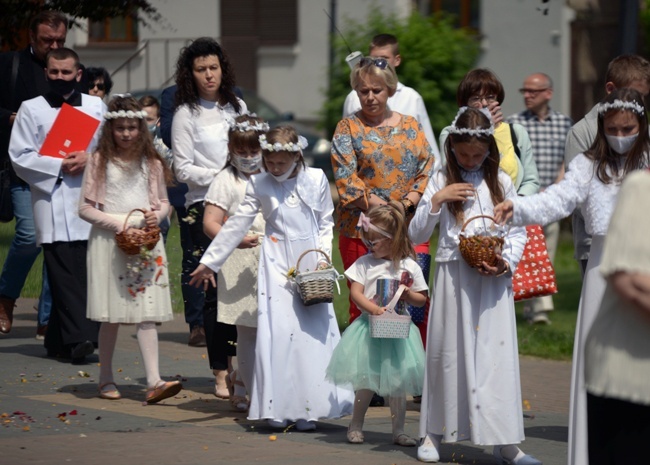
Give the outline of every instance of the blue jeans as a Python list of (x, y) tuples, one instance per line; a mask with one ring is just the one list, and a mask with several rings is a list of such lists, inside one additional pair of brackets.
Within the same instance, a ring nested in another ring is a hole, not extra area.
[[(36, 244), (35, 230), (30, 189), (28, 185), (18, 182), (11, 185), (11, 191), (15, 220), (15, 234), (6, 257), (0, 277), (0, 295), (15, 300), (19, 297), (26, 280), (28, 274), (41, 250)], [(43, 312), (43, 321), (49, 320), (49, 310), (51, 306), (51, 296), (45, 274), (39, 305), (39, 325), (41, 320), (41, 312)]]

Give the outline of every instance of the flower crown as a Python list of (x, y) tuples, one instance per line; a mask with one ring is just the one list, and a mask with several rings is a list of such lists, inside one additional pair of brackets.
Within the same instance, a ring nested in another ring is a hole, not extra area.
[(249, 131), (266, 132), (270, 129), (268, 122), (253, 122), (247, 121), (237, 122), (233, 119), (229, 119), (228, 122), (231, 131), (245, 132)]
[(117, 111), (106, 112), (103, 117), (107, 120), (122, 118), (133, 118), (142, 119), (146, 117), (148, 113), (144, 110), (135, 111), (129, 110), (121, 110)]
[(282, 144), (278, 142), (271, 144), (267, 142), (266, 134), (259, 135), (260, 146), (262, 150), (279, 152), (287, 151), (288, 152), (300, 152), (308, 146), (308, 143), (305, 137), (301, 136), (298, 136), (298, 143), (289, 142), (285, 144)]
[(449, 129), (449, 134), (457, 134), (475, 136), (490, 136), (494, 134), (494, 127), (492, 123), (491, 115), (487, 109), (483, 108), (478, 110), (485, 114), (490, 122), (490, 128), (460, 128), (456, 126), (456, 122), (460, 116), (470, 108), (466, 106), (460, 108)]
[(618, 99), (616, 99), (612, 102), (598, 104), (598, 114), (602, 115), (612, 109), (630, 110), (642, 116), (645, 115), (645, 109), (642, 105), (635, 101), (625, 101)]

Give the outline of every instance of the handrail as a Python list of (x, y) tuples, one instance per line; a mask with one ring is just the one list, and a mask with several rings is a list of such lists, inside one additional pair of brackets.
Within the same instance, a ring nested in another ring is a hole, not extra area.
[(145, 40), (142, 46), (137, 50), (128, 58), (117, 68), (111, 73), (111, 77), (121, 70), (125, 67), (129, 65), (131, 61), (137, 57), (144, 49), (148, 48), (149, 42), (149, 40)]

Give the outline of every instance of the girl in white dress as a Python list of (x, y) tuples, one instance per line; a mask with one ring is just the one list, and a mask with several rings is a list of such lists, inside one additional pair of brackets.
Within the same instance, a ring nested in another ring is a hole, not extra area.
[[(213, 272), (218, 272), (228, 257), (246, 235), (260, 209), (266, 222), (258, 273), (258, 325), (254, 372), (248, 419), (268, 419), (271, 426), (285, 428), (289, 421), (295, 421), (297, 429), (303, 431), (316, 429), (315, 420), (322, 418), (337, 418), (352, 412), (353, 391), (340, 389), (325, 379), (325, 372), (340, 335), (332, 304), (324, 303), (307, 306), (303, 304), (295, 285), (286, 276), (307, 249), (319, 249), (331, 256), (333, 232), (333, 204), (328, 180), (322, 170), (305, 167), (302, 152), (307, 142), (288, 126), (279, 126), (260, 138), (265, 172), (250, 177), (244, 199), (234, 215), (228, 219), (201, 259), (201, 264), (192, 274), (191, 284), (216, 285)], [(300, 263), (301, 270), (315, 270), (319, 260), (317, 253), (309, 253)]]
[(606, 284), (599, 270), (605, 237), (621, 182), (629, 172), (650, 166), (650, 144), (646, 111), (641, 94), (632, 89), (623, 88), (610, 93), (601, 103), (598, 110), (598, 130), (592, 147), (586, 152), (575, 157), (562, 181), (549, 187), (543, 192), (532, 196), (515, 198), (495, 207), (495, 219), (502, 222), (508, 221), (518, 225), (552, 223), (570, 215), (577, 206), (585, 218), (586, 230), (592, 237), (591, 251), (584, 278), (577, 320), (573, 354), (569, 430), (568, 465), (588, 465), (586, 393), (584, 385), (584, 343), (600, 305)]
[[(157, 329), (155, 323), (173, 319), (167, 268), (167, 261), (162, 237), (152, 251), (144, 251), (137, 255), (128, 255), (116, 246), (115, 234), (124, 230), (126, 216), (134, 209), (145, 210), (131, 215), (125, 228), (154, 227), (166, 218), (169, 208), (166, 191), (166, 183), (172, 174), (155, 149), (144, 119), (146, 114), (136, 100), (130, 97), (115, 97), (110, 101), (97, 152), (89, 158), (84, 177), (79, 210), (79, 216), (92, 224), (88, 246), (88, 292), (87, 315), (89, 319), (101, 322), (99, 334), (99, 397), (114, 400), (122, 398), (113, 377), (112, 360), (120, 324), (137, 324), (136, 334), (144, 364), (147, 382), (146, 403), (154, 403), (177, 394), (182, 387), (179, 381), (164, 382), (159, 373)], [(133, 233), (142, 233), (138, 228)]]
[[(440, 235), (435, 259), (436, 267), (428, 331), (425, 376), (420, 424), (421, 444), (418, 448), (418, 459), (425, 462), (440, 461), (439, 449), (441, 440), (448, 442), (470, 440), (476, 445), (494, 445), (493, 453), (499, 462), (532, 465), (541, 465), (540, 461), (522, 452), (517, 446), (524, 438), (516, 326), (511, 278), (521, 256), (526, 239), (525, 228), (495, 229), (506, 240), (493, 266), (485, 262), (480, 267), (472, 268), (462, 259), (459, 249), (459, 235), (465, 222), (479, 215), (491, 215), (495, 205), (507, 198), (513, 198), (517, 195), (508, 175), (499, 170), (499, 154), (493, 134), (494, 129), (485, 110), (462, 107), (451, 127), (445, 145), (446, 167), (432, 177), (409, 228), (409, 233), (414, 243), (420, 243), (430, 236), (436, 224), (440, 223)], [(469, 236), (494, 225), (489, 220), (473, 219), (465, 230)]]
[(424, 373), (424, 350), (419, 330), (412, 321), (408, 338), (372, 338), (368, 314), (380, 315), (386, 312), (385, 299), (391, 299), (396, 295), (384, 295), (381, 280), (391, 280), (407, 286), (400, 297), (401, 301), (416, 307), (424, 307), (428, 296), (428, 287), (422, 271), (415, 259), (415, 250), (408, 237), (406, 221), (400, 204), (392, 199), (387, 205), (374, 207), (368, 213), (367, 218), (361, 211), (359, 222), (361, 239), (371, 252), (357, 259), (344, 273), (351, 283), (351, 297), (362, 313), (346, 330), (335, 350), (327, 370), (328, 378), (340, 385), (352, 386), (356, 391), (353, 415), (347, 434), (348, 443), (361, 444), (364, 440), (362, 429), (366, 413), (374, 393), (389, 397), (394, 444), (413, 447), (418, 443), (404, 432), (406, 405), (406, 394), (420, 395)]
[[(226, 379), (228, 385), (231, 405), (237, 410), (244, 411), (248, 410), (246, 392), (252, 385), (257, 326), (257, 287), (255, 279), (259, 265), (260, 245), (264, 232), (264, 220), (261, 213), (258, 213), (249, 231), (217, 274), (218, 292), (218, 322), (237, 326), (237, 369), (229, 373)], [(269, 125), (259, 118), (244, 114), (234, 120), (229, 131), (229, 156), (225, 167), (215, 178), (206, 194), (203, 225), (206, 235), (212, 239), (218, 234), (228, 217), (233, 216), (245, 195), (247, 182), (251, 175), (259, 173), (262, 163), (262, 157), (259, 136), (269, 131)]]

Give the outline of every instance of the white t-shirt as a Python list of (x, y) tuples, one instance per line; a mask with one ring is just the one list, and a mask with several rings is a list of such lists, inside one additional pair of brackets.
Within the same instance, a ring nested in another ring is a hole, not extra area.
[(413, 280), (410, 290), (414, 292), (428, 291), (428, 286), (425, 280), (421, 269), (415, 260), (411, 258), (406, 258), (401, 261), (399, 269), (394, 269), (392, 260), (374, 258), (372, 254), (370, 253), (359, 258), (345, 271), (345, 275), (349, 280), (363, 284), (364, 288), (364, 296), (371, 300), (377, 294), (377, 281), (383, 278), (401, 280), (403, 272), (407, 272)]

